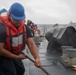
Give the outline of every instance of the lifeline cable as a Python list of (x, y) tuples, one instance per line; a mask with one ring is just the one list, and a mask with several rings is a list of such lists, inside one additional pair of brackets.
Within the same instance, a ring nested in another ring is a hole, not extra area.
[[(41, 67), (37, 67), (39, 68), (45, 73), (48, 75), (50, 75), (42, 66)], [(34, 63), (35, 61), (26, 55), (27, 58)]]

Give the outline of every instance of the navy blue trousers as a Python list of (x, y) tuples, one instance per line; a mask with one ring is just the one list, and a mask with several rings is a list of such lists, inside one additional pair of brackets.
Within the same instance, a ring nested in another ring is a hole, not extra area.
[(23, 64), (21, 60), (13, 60), (9, 58), (1, 57), (0, 58), (0, 75), (24, 75), (25, 69)]

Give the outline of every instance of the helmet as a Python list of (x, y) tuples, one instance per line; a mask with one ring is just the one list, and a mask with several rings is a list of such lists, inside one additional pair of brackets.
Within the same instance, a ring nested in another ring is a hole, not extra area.
[(27, 24), (29, 27), (32, 23), (32, 21), (31, 20), (27, 20)]
[(4, 8), (0, 10), (0, 14), (5, 13), (3, 12), (7, 12), (8, 11)]
[(18, 20), (24, 20), (26, 16), (25, 17), (24, 7), (19, 3), (15, 3), (13, 4), (12, 4), (9, 10), (10, 15), (15, 19)]
[(32, 22), (32, 25), (34, 25), (34, 22)]

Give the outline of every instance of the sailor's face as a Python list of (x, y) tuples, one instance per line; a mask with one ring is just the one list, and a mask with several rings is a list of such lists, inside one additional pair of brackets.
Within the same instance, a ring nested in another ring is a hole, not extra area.
[(11, 21), (14, 25), (17, 29), (18, 28), (22, 22), (22, 20), (16, 20), (11, 17)]

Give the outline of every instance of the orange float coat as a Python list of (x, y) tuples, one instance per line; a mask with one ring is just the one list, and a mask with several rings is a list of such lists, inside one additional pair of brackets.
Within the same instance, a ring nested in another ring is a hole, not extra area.
[(26, 29), (25, 24), (24, 26), (25, 21), (23, 20), (19, 28), (17, 30), (15, 27), (9, 19), (7, 14), (6, 16), (2, 16), (4, 17), (0, 16), (0, 23), (4, 24), (4, 25), (6, 29), (6, 36), (5, 49), (6, 49), (11, 52), (15, 54), (20, 54), (23, 49), (25, 48), (25, 44), (27, 40)]
[(36, 36), (40, 36), (40, 30), (38, 28), (34, 30), (34, 35)]

